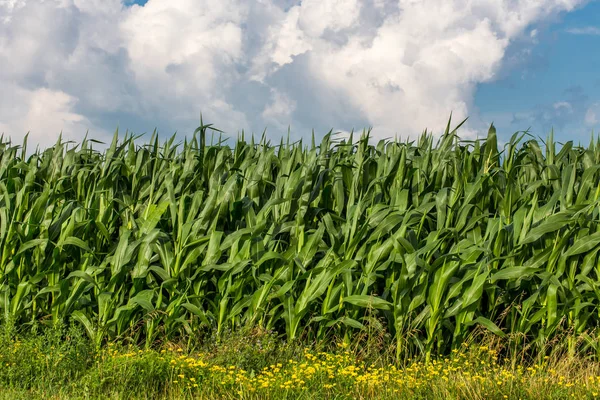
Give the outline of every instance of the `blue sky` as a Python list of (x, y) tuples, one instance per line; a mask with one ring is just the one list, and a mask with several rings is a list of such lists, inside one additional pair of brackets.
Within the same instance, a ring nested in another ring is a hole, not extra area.
[(150, 132), (156, 127), (164, 137), (176, 131), (181, 137), (194, 131), (201, 112), (206, 120), (234, 137), (240, 130), (259, 133), (266, 127), (268, 136), (277, 141), (290, 127), (292, 138), (309, 137), (313, 128), (318, 137), (330, 130), (346, 132), (372, 126), (375, 139), (397, 136), (414, 138), (425, 128), (440, 134), (451, 112), (455, 121), (470, 116), (460, 133), (465, 139), (484, 135), (492, 120), (505, 141), (514, 131), (527, 129), (543, 138), (554, 127), (556, 139), (588, 143), (591, 132), (600, 130), (600, 52), (600, 0), (421, 0), (192, 0), (98, 0), (74, 1), (52, 0), (8, 0), (0, 3), (0, 85), (0, 132), (19, 142), (29, 130), (31, 141), (42, 146), (52, 145), (62, 130), (63, 137), (78, 142), (89, 130), (89, 136), (108, 141), (117, 126), (121, 131)]
[[(591, 136), (593, 124), (585, 124), (586, 111), (600, 102), (600, 1), (596, 1), (570, 13), (565, 13), (559, 18), (538, 30), (538, 42), (529, 48), (531, 53), (521, 58), (520, 62), (501, 71), (497, 81), (479, 84), (475, 96), (475, 103), (484, 119), (493, 120), (499, 129), (505, 134), (513, 131), (531, 128), (531, 133), (545, 137), (552, 127), (556, 137), (562, 140), (580, 141), (587, 144)], [(518, 43), (511, 46), (508, 52), (517, 53), (522, 48)], [(571, 105), (571, 110), (566, 106), (555, 108), (554, 104), (567, 103)], [(598, 134), (597, 125), (593, 133)]]

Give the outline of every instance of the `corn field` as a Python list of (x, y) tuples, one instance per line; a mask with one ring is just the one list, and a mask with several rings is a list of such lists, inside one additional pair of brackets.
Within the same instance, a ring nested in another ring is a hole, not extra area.
[(542, 343), (562, 329), (596, 340), (600, 302), (600, 142), (591, 142), (587, 148), (555, 143), (551, 136), (542, 144), (526, 133), (517, 133), (500, 149), (493, 124), (485, 140), (461, 141), (451, 124), (437, 141), (427, 130), (415, 141), (386, 140), (373, 144), (369, 132), (343, 141), (330, 132), (320, 143), (284, 142), (274, 146), (263, 137), (257, 143), (241, 134), (233, 146), (206, 143), (216, 129), (202, 123), (191, 138), (177, 145), (174, 137), (161, 141), (155, 131), (147, 145), (139, 146), (134, 135), (116, 136), (106, 150), (98, 151), (89, 139), (75, 146), (59, 140), (54, 147), (28, 154), (26, 147), (0, 140), (0, 306), (4, 318), (24, 328), (76, 320), (96, 342), (127, 336), (148, 344), (209, 330), (222, 331), (252, 326), (276, 330), (292, 341), (304, 334), (316, 340), (347, 336), (379, 324), (398, 341), (398, 348), (427, 353), (443, 352), (460, 345), (477, 326), (498, 335), (515, 334)]

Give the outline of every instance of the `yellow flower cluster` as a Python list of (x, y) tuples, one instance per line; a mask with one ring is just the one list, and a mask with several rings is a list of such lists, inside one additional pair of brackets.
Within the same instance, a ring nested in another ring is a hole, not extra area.
[[(544, 358), (538, 363), (531, 362), (524, 366), (500, 361), (496, 351), (482, 346), (465, 346), (444, 357), (433, 359), (429, 362), (417, 360), (401, 364), (368, 363), (360, 359), (343, 344), (337, 352), (318, 352), (307, 349), (297, 358), (274, 363), (259, 370), (248, 371), (235, 365), (224, 365), (214, 360), (213, 355), (201, 353), (187, 354), (180, 349), (163, 350), (158, 354), (151, 350), (140, 350), (136, 347), (124, 348), (110, 345), (97, 355), (97, 363), (118, 364), (122, 362), (136, 362), (145, 357), (161, 359), (169, 377), (166, 385), (170, 390), (186, 392), (193, 397), (212, 394), (218, 397), (239, 398), (279, 398), (289, 396), (296, 397), (302, 394), (337, 398), (482, 398), (593, 398), (600, 395), (600, 367), (583, 366), (577, 369), (562, 365), (555, 358), (550, 366)], [(10, 364), (0, 358), (0, 364), (6, 369)], [(19, 344), (15, 342), (14, 349), (19, 349)]]
[(502, 398), (520, 398), (526, 395), (522, 390), (538, 390), (536, 384), (541, 389), (550, 382), (567, 397), (582, 395), (586, 397), (595, 397), (600, 388), (600, 377), (575, 378), (556, 375), (542, 363), (529, 367), (518, 366), (514, 368), (499, 364), (496, 351), (481, 347), (464, 352), (456, 350), (448, 357), (427, 362), (415, 362), (402, 367), (394, 365), (368, 365), (356, 359), (347, 351), (337, 354), (305, 350), (303, 360), (270, 365), (257, 373), (247, 371), (234, 366), (225, 367), (211, 364), (205, 355), (185, 356), (173, 356), (170, 362), (173, 370), (173, 383), (184, 389), (193, 390), (202, 386), (202, 382), (215, 382), (224, 391), (234, 391), (241, 397), (255, 393), (273, 393), (279, 391), (314, 391), (337, 392), (375, 398), (386, 393), (391, 397), (395, 394), (401, 393), (409, 397), (434, 392), (443, 397), (443, 391), (449, 387), (468, 398), (472, 395)]

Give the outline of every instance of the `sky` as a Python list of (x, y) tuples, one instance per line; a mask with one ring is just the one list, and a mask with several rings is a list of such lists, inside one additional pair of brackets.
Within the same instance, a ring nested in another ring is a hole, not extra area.
[(29, 131), (29, 143), (50, 147), (62, 132), (63, 138), (77, 142), (86, 136), (108, 142), (118, 126), (120, 132), (150, 133), (156, 128), (163, 137), (191, 135), (201, 117), (233, 138), (242, 130), (260, 135), (266, 128), (267, 136), (277, 142), (290, 131), (292, 139), (311, 136), (312, 129), (319, 138), (330, 130), (345, 132), (371, 127), (373, 139), (417, 137), (425, 128), (439, 136), (451, 115), (455, 122), (470, 117), (458, 134), (466, 139), (484, 136), (493, 121), (501, 140), (506, 140), (516, 131), (525, 130), (544, 139), (553, 128), (555, 139), (585, 144), (600, 127), (600, 33), (600, 1), (566, 0), (151, 0), (0, 0), (0, 133), (18, 143)]

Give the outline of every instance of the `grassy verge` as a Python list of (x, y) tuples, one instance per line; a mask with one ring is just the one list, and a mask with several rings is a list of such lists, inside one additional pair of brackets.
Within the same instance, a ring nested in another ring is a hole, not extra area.
[(163, 344), (152, 350), (122, 343), (111, 343), (97, 350), (75, 327), (67, 330), (54, 329), (26, 336), (3, 335), (0, 341), (0, 398), (13, 399), (45, 398), (68, 399), (84, 398), (103, 399), (139, 398), (150, 399), (206, 398), (217, 399), (444, 399), (534, 399), (595, 398), (600, 392), (600, 365), (581, 356), (569, 356), (557, 351), (546, 357), (531, 358), (503, 357), (507, 350), (498, 340), (488, 340), (486, 345), (471, 343), (428, 362), (416, 358), (395, 362), (386, 350), (375, 350), (364, 342), (351, 346), (340, 343), (326, 348), (281, 342), (275, 335), (263, 332), (227, 335), (224, 339), (207, 341), (201, 346), (185, 346), (175, 343)]

